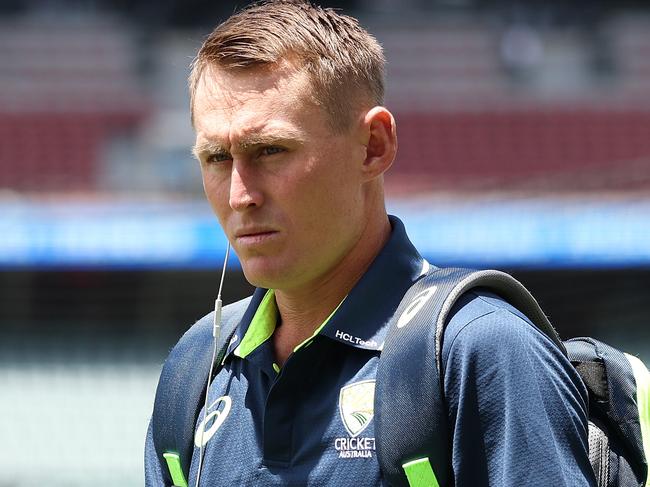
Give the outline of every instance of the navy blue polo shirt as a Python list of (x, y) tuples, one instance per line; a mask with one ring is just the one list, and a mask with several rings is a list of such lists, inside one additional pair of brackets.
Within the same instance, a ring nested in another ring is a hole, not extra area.
[[(257, 309), (251, 321), (239, 323), (223, 363), (208, 392), (208, 410), (199, 414), (189, 486), (195, 485), (200, 441), (205, 445), (200, 485), (213, 487), (249, 485), (382, 486), (382, 477), (376, 455), (373, 406), (376, 370), (387, 328), (405, 292), (429, 266), (410, 243), (401, 222), (391, 216), (392, 232), (390, 239), (359, 282), (310, 339), (298, 346), (280, 369), (275, 363), (271, 337), (278, 316), (273, 291), (257, 289), (251, 303)], [(586, 393), (572, 366), (549, 340), (512, 307), (495, 296), (478, 291), (465, 294), (451, 311), (443, 342), (443, 374), (452, 435), (452, 460), (456, 485), (530, 486), (539, 484), (576, 487), (592, 485), (593, 477), (587, 455)], [(148, 486), (161, 486), (160, 468), (148, 433), (145, 467)]]
[[(281, 369), (275, 364), (272, 340), (277, 314), (273, 291), (257, 289), (253, 302), (260, 302), (251, 323), (241, 323), (235, 333), (224, 362), (224, 366), (211, 385), (209, 392), (208, 424), (212, 423), (211, 412), (219, 410), (219, 420), (227, 413), (214, 435), (208, 425), (202, 472), (202, 485), (374, 485), (380, 485), (380, 474), (376, 457), (373, 415), (373, 402), (377, 362), (388, 324), (406, 291), (421, 274), (426, 264), (407, 239), (400, 223), (386, 246), (359, 282), (310, 339), (296, 347)], [(199, 457), (195, 453), (188, 483), (193, 486)]]

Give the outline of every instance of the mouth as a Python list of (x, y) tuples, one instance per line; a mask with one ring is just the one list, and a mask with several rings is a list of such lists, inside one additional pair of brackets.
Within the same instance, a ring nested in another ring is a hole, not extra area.
[(251, 230), (244, 230), (236, 233), (235, 238), (236, 242), (240, 245), (247, 246), (263, 244), (269, 242), (279, 235), (279, 232), (275, 230), (265, 229), (253, 229)]

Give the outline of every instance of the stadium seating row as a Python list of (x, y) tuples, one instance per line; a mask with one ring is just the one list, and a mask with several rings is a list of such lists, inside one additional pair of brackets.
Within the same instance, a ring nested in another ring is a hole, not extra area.
[[(612, 20), (606, 31), (611, 58), (616, 60), (616, 78), (611, 89), (601, 92), (595, 84), (559, 99), (534, 87), (513, 88), (499, 46), (504, 36), (496, 26), (469, 20), (450, 24), (435, 21), (415, 28), (377, 26), (376, 33), (386, 50), (389, 77), (388, 104), (398, 117), (400, 133), (400, 158), (391, 173), (391, 181), (427, 188), (452, 187), (564, 186), (571, 189), (586, 187), (621, 189), (647, 187), (650, 180), (650, 52), (649, 19), (638, 18)], [(0, 183), (0, 189), (36, 191), (93, 191), (102, 187), (102, 157), (114, 136), (134, 133), (152, 111), (153, 96), (144, 96), (139, 71), (144, 47), (135, 42), (133, 33), (104, 19), (47, 23), (37, 21), (0, 25)], [(183, 86), (170, 91), (184, 97)], [(529, 33), (542, 41), (545, 33)]]

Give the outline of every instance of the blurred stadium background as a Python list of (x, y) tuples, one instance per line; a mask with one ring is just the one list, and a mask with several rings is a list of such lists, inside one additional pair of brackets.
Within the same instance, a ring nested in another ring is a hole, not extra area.
[[(0, 454), (0, 486), (142, 486), (142, 445), (158, 373), (165, 354), (185, 328), (212, 308), (225, 241), (203, 198), (198, 168), (189, 155), (193, 137), (189, 123), (185, 82), (190, 60), (208, 30), (235, 8), (235, 1), (3, 0), (0, 4)], [(512, 272), (531, 288), (563, 336), (594, 334), (650, 361), (650, 10), (646, 2), (616, 0), (344, 0), (324, 3), (357, 15), (384, 45), (389, 62), (387, 106), (396, 114), (400, 137), (400, 154), (387, 179), (390, 209), (403, 218), (416, 244), (432, 263), (501, 268)], [(234, 261), (225, 282), (226, 302), (245, 295), (249, 290)]]

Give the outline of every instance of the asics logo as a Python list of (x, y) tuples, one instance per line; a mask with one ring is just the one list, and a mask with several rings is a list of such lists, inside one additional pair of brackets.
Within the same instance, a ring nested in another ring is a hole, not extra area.
[[(195, 445), (199, 448), (206, 445), (207, 443), (214, 435), (221, 426), (227, 417), (231, 409), (232, 401), (229, 396), (222, 396), (215, 400), (207, 409), (208, 412), (212, 407), (216, 409), (210, 412), (198, 426), (194, 439)], [(220, 403), (223, 403), (223, 409), (218, 410)], [(207, 425), (209, 427), (205, 429)]]
[(399, 318), (397, 324), (397, 328), (402, 328), (408, 324), (412, 319), (424, 306), (437, 290), (437, 286), (432, 286), (422, 291), (416, 295)]

